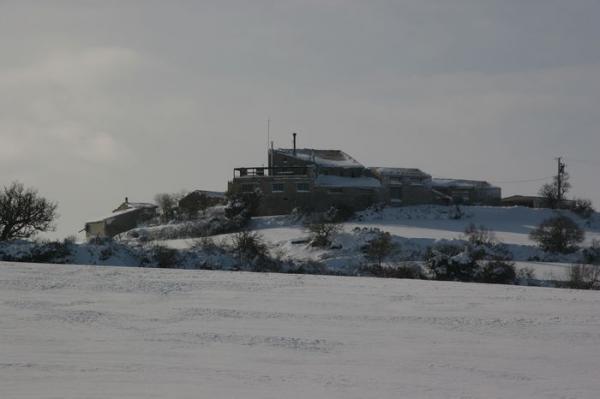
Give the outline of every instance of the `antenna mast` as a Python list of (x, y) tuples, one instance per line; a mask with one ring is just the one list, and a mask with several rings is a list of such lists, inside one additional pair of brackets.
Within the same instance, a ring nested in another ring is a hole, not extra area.
[[(267, 143), (268, 161), (268, 167), (271, 168), (271, 152), (269, 151), (270, 139), (270, 118), (268, 118), (267, 121)], [(270, 171), (269, 172), (270, 174)]]

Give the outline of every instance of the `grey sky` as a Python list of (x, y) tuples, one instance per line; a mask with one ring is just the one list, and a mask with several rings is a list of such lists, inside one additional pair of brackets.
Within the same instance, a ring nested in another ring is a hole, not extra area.
[[(291, 131), (298, 131), (300, 146), (343, 149), (368, 166), (419, 167), (435, 176), (485, 179), (497, 182), (534, 179), (553, 175), (556, 155), (565, 155), (576, 195), (591, 198), (599, 206), (600, 126), (600, 0), (404, 1), (211, 1), (0, 1), (0, 185), (18, 179), (59, 203), (58, 235), (63, 236), (80, 230), (86, 220), (111, 211), (126, 195), (137, 201), (151, 201), (155, 193), (198, 188), (224, 190), (235, 166), (265, 164), (266, 120), (270, 115), (275, 145), (289, 146)], [(542, 182), (499, 184), (505, 193), (535, 193)]]

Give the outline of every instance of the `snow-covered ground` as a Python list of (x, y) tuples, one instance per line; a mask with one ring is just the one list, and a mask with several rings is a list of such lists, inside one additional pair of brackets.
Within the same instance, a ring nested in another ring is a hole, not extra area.
[[(478, 226), (484, 226), (493, 232), (498, 241), (505, 243), (517, 262), (517, 268), (526, 267), (534, 270), (537, 278), (543, 280), (566, 280), (568, 276), (568, 266), (579, 259), (580, 254), (560, 255), (545, 254), (529, 239), (529, 232), (543, 221), (556, 215), (556, 211), (548, 209), (533, 209), (521, 207), (494, 207), (470, 206), (460, 207), (465, 215), (457, 220), (452, 218), (455, 209), (451, 207), (437, 206), (411, 206), (413, 207), (387, 208), (380, 211), (366, 211), (358, 214), (354, 220), (342, 224), (342, 233), (337, 236), (334, 243), (335, 250), (317, 248), (313, 248), (306, 244), (307, 232), (298, 218), (293, 216), (260, 217), (253, 219), (249, 229), (257, 231), (271, 247), (271, 251), (283, 254), (284, 258), (296, 260), (307, 259), (322, 262), (331, 269), (346, 272), (356, 268), (365, 261), (360, 249), (371, 236), (367, 233), (371, 229), (377, 229), (391, 233), (400, 251), (394, 259), (389, 259), (390, 264), (405, 260), (420, 261), (426, 249), (442, 241), (464, 240), (464, 230), (472, 223)], [(586, 239), (583, 245), (588, 245), (595, 239), (600, 239), (600, 227), (597, 213), (589, 223), (568, 211), (560, 211), (580, 224), (585, 231)], [(185, 249), (194, 244), (194, 239), (162, 240), (161, 244), (178, 249)], [(229, 242), (232, 234), (224, 234), (212, 237), (219, 242)], [(544, 262), (531, 262), (539, 258)]]
[(199, 271), (10, 263), (0, 263), (0, 398), (14, 398), (408, 398), (600, 398), (600, 293), (592, 291), (406, 280), (206, 271)]
[[(278, 216), (253, 218), (247, 228), (260, 234), (268, 246), (270, 255), (280, 266), (280, 271), (305, 270), (307, 266), (312, 272), (351, 275), (362, 274), (368, 262), (362, 250), (378, 231), (389, 232), (395, 245), (395, 251), (384, 260), (386, 264), (393, 267), (419, 264), (430, 247), (443, 243), (465, 247), (464, 229), (470, 224), (486, 227), (504, 244), (519, 267), (533, 268), (536, 280), (567, 280), (569, 266), (581, 259), (581, 252), (564, 255), (544, 253), (529, 238), (529, 233), (534, 226), (555, 215), (555, 211), (544, 209), (462, 206), (463, 217), (454, 220), (455, 208), (440, 206), (415, 206), (364, 211), (340, 226), (342, 230), (333, 237), (333, 246), (325, 248), (312, 247), (301, 215)], [(216, 245), (207, 246), (196, 238), (172, 239), (176, 237), (198, 237), (203, 234), (241, 230), (241, 224), (226, 218), (223, 207), (213, 207), (199, 220), (138, 228), (123, 234), (115, 240), (97, 240), (90, 243), (49, 243), (25, 241), (0, 242), (0, 259), (12, 261), (131, 266), (197, 268), (254, 270), (247, 264), (241, 264), (236, 251), (231, 248), (233, 233), (212, 235), (211, 239)], [(588, 221), (563, 210), (585, 230), (586, 240), (583, 246), (589, 245), (592, 240), (600, 238), (600, 219), (597, 213)], [(162, 246), (178, 250), (176, 255), (161, 251)]]

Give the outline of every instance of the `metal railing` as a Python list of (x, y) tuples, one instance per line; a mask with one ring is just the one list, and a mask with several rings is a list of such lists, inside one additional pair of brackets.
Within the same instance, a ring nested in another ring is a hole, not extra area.
[(234, 178), (245, 177), (279, 176), (304, 176), (308, 175), (308, 167), (302, 167), (291, 166), (287, 167), (254, 167), (234, 168)]

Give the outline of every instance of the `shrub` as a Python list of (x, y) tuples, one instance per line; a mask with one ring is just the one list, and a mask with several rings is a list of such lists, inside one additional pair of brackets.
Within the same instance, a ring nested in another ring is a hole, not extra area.
[(490, 246), (494, 245), (497, 241), (494, 232), (481, 225), (478, 228), (474, 223), (470, 223), (465, 230), (465, 235), (468, 242), (475, 245)]
[(600, 264), (600, 240), (594, 239), (591, 244), (590, 247), (583, 249), (582, 254), (582, 263), (591, 264)]
[(429, 270), (433, 278), (437, 280), (464, 281), (474, 281), (479, 267), (476, 261), (466, 247), (462, 248), (454, 245), (439, 245), (432, 248), (429, 248), (424, 258), (426, 266)]
[(516, 276), (516, 272), (514, 263), (500, 260), (493, 260), (485, 263), (482, 267), (477, 280), (484, 283), (509, 284), (514, 283)]
[(591, 200), (587, 199), (575, 198), (570, 208), (572, 212), (585, 219), (588, 219), (592, 217), (595, 211), (592, 205)]
[(327, 247), (331, 245), (332, 240), (332, 236), (340, 231), (341, 229), (340, 225), (332, 223), (318, 223), (309, 223), (306, 227), (310, 235), (310, 245), (314, 247)]
[(101, 249), (99, 256), (99, 260), (104, 261), (108, 260), (108, 259), (114, 255), (114, 252), (112, 246), (108, 246), (106, 247)]
[(424, 257), (425, 264), (433, 279), (442, 280), (509, 284), (515, 282), (516, 274), (514, 263), (510, 261), (512, 257), (504, 244), (495, 243), (490, 247), (484, 247), (470, 244), (464, 245), (457, 245), (441, 244), (428, 249)]
[(346, 204), (336, 204), (329, 209), (325, 214), (326, 221), (333, 223), (341, 223), (350, 220), (355, 214), (354, 210)]
[(535, 273), (533, 269), (533, 268), (528, 267), (525, 267), (518, 269), (516, 277), (517, 280), (522, 280), (520, 281), (528, 282), (535, 279)]
[(152, 254), (153, 259), (156, 263), (158, 267), (165, 268), (175, 268), (179, 260), (179, 252), (175, 249), (160, 245), (156, 245), (153, 249)]
[(584, 240), (584, 231), (571, 219), (565, 216), (558, 216), (544, 221), (535, 229), (531, 231), (530, 238), (538, 243), (539, 247), (546, 252), (563, 253), (570, 253), (575, 252), (578, 248), (578, 244)]
[(248, 193), (226, 193), (228, 201), (225, 207), (225, 216), (231, 219), (240, 216), (244, 218), (249, 218), (256, 215), (262, 196), (260, 189), (256, 189), (254, 192)]
[(390, 232), (381, 232), (380, 230), (374, 238), (368, 241), (366, 245), (362, 247), (362, 251), (368, 259), (372, 259), (376, 261), (379, 267), (381, 267), (383, 260), (387, 257), (396, 249), (396, 245), (392, 242), (392, 238)]
[(426, 277), (422, 273), (420, 266), (416, 264), (403, 264), (395, 266), (389, 266), (383, 267), (380, 265), (368, 265), (364, 266), (359, 269), (359, 274), (369, 276), (385, 278), (414, 279), (422, 279)]
[(570, 267), (569, 272), (569, 285), (571, 288), (582, 289), (600, 289), (600, 265), (588, 264), (577, 264)]
[(63, 244), (68, 245), (73, 245), (77, 243), (77, 237), (74, 235), (69, 235), (63, 239)]
[(312, 274), (321, 275), (329, 273), (327, 266), (323, 263), (318, 261), (312, 260), (305, 260), (299, 262), (292, 265), (287, 272), (291, 274)]
[(232, 235), (232, 249), (236, 252), (240, 264), (249, 264), (265, 262), (267, 260), (269, 253), (268, 248), (261, 235), (255, 232), (243, 231)]
[(28, 242), (23, 241), (14, 243), (17, 245), (23, 245), (23, 249), (16, 252), (12, 251), (5, 253), (4, 251), (0, 251), (0, 260), (18, 262), (47, 263), (56, 263), (63, 264), (69, 262), (69, 258), (72, 253), (72, 246), (67, 243), (59, 241), (48, 241)]
[(196, 240), (195, 240), (192, 246), (193, 249), (198, 249), (204, 251), (208, 253), (213, 253), (217, 252), (220, 248), (215, 242), (213, 238), (209, 237), (202, 237)]

